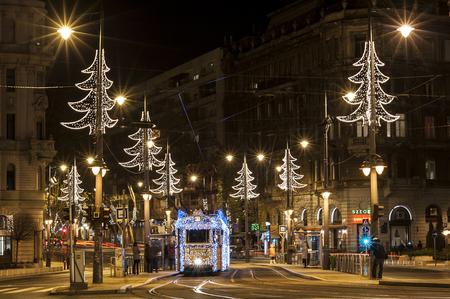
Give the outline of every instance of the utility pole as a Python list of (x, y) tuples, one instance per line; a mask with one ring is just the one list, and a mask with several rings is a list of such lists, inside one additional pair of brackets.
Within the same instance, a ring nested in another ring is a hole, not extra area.
[[(244, 169), (243, 175), (244, 181), (244, 195), (245, 223), (245, 260), (247, 264), (250, 260), (249, 249), (249, 229), (248, 208), (248, 199), (247, 180), (247, 170), (245, 166)], [(244, 156), (244, 164), (246, 164), (246, 153)]]
[(377, 173), (374, 166), (376, 154), (376, 140), (377, 128), (376, 109), (375, 86), (375, 62), (373, 29), (372, 12), (373, 1), (370, 1), (368, 14), (369, 24), (369, 43), (371, 47), (373, 46), (370, 57), (370, 74), (371, 78), (370, 95), (370, 113), (369, 136), (369, 162), (371, 163), (370, 172), (370, 187), (371, 227), (370, 226), (372, 236), (376, 236), (378, 233), (378, 216), (376, 212), (378, 204), (378, 190)]
[(323, 157), (324, 177), (322, 197), (323, 199), (323, 214), (322, 221), (323, 237), (322, 260), (322, 269), (329, 269), (329, 221), (330, 217), (329, 208), (329, 199), (330, 193), (328, 189), (328, 178), (329, 164), (328, 141), (328, 131), (331, 124), (331, 120), (328, 115), (327, 98), (327, 94), (325, 91), (324, 98), (324, 146)]
[[(97, 217), (94, 221), (94, 247), (93, 270), (93, 283), (103, 283), (103, 255), (102, 248), (103, 234), (101, 214), (102, 206), (102, 198), (103, 194), (102, 185), (102, 169), (96, 174), (95, 188), (95, 211), (94, 218)], [(96, 166), (103, 167), (103, 133), (102, 129), (103, 113), (102, 101), (103, 95), (102, 69), (103, 61), (103, 39), (102, 41), (104, 18), (103, 4), (100, 0), (100, 29), (99, 34), (98, 55), (97, 78), (97, 87), (96, 132), (96, 161), (101, 164)]]
[[(144, 244), (149, 244), (151, 230), (150, 223), (150, 199), (151, 201), (150, 186), (148, 160), (148, 129), (143, 128), (144, 132), (144, 140), (143, 144), (144, 150), (144, 193), (143, 197), (144, 199), (144, 239), (143, 237)], [(144, 93), (144, 121), (147, 122), (147, 99)], [(144, 271), (148, 271), (148, 266), (146, 262), (147, 260), (147, 249), (144, 252)]]

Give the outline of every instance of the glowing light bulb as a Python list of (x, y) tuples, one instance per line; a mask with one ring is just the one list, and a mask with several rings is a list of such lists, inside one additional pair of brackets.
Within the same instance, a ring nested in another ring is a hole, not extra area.
[(345, 97), (350, 101), (353, 101), (355, 98), (356, 94), (354, 92), (350, 91), (351, 92), (346, 93)]
[(125, 103), (126, 99), (123, 95), (120, 95), (115, 98), (115, 102), (120, 106), (121, 106)]
[(147, 146), (148, 148), (152, 148), (155, 144), (154, 145), (154, 141), (150, 140), (148, 141), (147, 142)]
[(397, 31), (399, 31), (405, 39), (406, 38), (407, 38), (413, 30), (415, 30), (414, 28), (407, 24), (404, 24), (398, 28)]
[(258, 156), (257, 157), (258, 161), (263, 161), (265, 158), (264, 154), (260, 153), (256, 155)]
[(304, 149), (308, 147), (309, 143), (307, 140), (302, 140), (300, 143), (301, 147)]
[(276, 170), (277, 172), (281, 172), (282, 171), (282, 167), (280, 166), (276, 166)]
[(91, 157), (89, 157), (86, 159), (88, 164), (91, 165), (94, 163), (95, 159), (94, 158), (90, 156)]
[(57, 31), (64, 40), (68, 40), (73, 32), (73, 31), (70, 27), (66, 26), (61, 26)]
[(91, 168), (92, 172), (95, 176), (98, 175), (101, 169), (101, 167), (99, 166), (95, 166)]
[(229, 154), (227, 155), (226, 156), (226, 160), (229, 162), (231, 162), (233, 159), (234, 158), (233, 155)]
[(60, 170), (64, 172), (68, 169), (68, 166), (66, 164), (62, 164), (61, 166), (60, 164)]

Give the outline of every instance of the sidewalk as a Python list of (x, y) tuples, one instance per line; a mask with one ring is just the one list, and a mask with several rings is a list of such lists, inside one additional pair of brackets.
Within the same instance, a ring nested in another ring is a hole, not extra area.
[(138, 275), (130, 275), (123, 277), (112, 277), (109, 275), (109, 271), (104, 271), (103, 284), (92, 284), (92, 273), (90, 270), (86, 275), (86, 280), (88, 283), (88, 289), (84, 290), (78, 290), (74, 291), (69, 289), (69, 285), (63, 288), (59, 288), (51, 292), (50, 295), (83, 295), (110, 294), (125, 293), (131, 290), (151, 283), (158, 280), (168, 277), (177, 275), (180, 272), (172, 271), (161, 271), (157, 273), (142, 273)]
[(275, 267), (279, 267), (293, 274), (303, 278), (321, 281), (326, 281), (343, 284), (353, 283), (351, 284), (376, 285), (414, 286), (423, 287), (437, 287), (450, 288), (450, 276), (447, 271), (435, 271), (428, 269), (418, 269), (410, 268), (405, 271), (404, 267), (393, 267), (391, 266), (385, 267), (385, 272), (382, 280), (371, 280), (363, 276), (328, 270), (323, 270), (319, 268), (304, 268), (301, 266), (295, 265), (279, 264), (270, 266)]

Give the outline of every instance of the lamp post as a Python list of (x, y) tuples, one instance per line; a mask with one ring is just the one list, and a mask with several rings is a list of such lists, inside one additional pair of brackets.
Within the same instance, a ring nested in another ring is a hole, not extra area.
[(329, 198), (331, 194), (328, 190), (329, 153), (328, 148), (328, 132), (330, 127), (332, 123), (330, 116), (328, 115), (327, 98), (327, 94), (325, 91), (324, 98), (324, 145), (323, 162), (324, 174), (323, 191), (321, 195), (323, 199), (323, 213), (322, 222), (323, 236), (322, 259), (322, 269), (329, 269), (329, 221), (330, 217), (329, 202)]

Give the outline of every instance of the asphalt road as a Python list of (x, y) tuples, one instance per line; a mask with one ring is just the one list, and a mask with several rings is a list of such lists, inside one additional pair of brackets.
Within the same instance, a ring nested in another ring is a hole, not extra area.
[[(187, 277), (180, 275), (164, 279), (135, 290), (131, 294), (113, 295), (71, 296), (70, 298), (164, 298), (202, 298), (250, 299), (257, 298), (359, 298), (421, 298), (425, 299), (432, 298), (450, 298), (450, 290), (437, 288), (407, 287), (367, 285), (357, 285), (350, 282), (340, 284), (304, 279), (293, 275), (283, 270), (261, 266), (238, 264), (233, 264), (232, 269), (219, 275), (209, 276)], [(43, 275), (38, 277), (0, 282), (0, 298), (66, 298), (63, 296), (57, 296), (47, 297), (52, 288), (67, 285), (68, 273), (59, 274)]]

